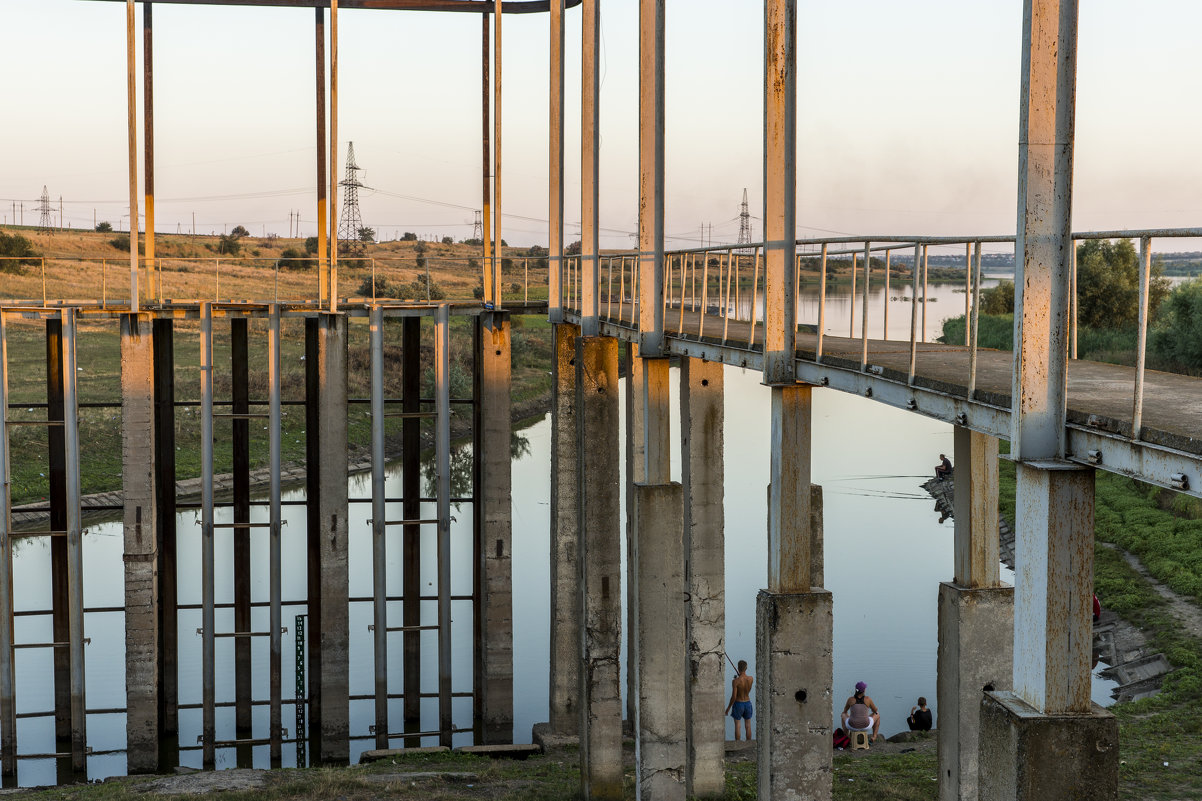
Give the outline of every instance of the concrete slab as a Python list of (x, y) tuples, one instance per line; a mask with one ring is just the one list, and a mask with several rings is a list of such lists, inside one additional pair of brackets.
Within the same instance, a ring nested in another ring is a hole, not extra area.
[(502, 758), (523, 760), (531, 756), (542, 754), (542, 748), (536, 744), (489, 744), (487, 745), (464, 746), (453, 749), (458, 753), (480, 756), (484, 756), (495, 759)]
[(394, 749), (376, 749), (362, 752), (359, 758), (359, 763), (363, 764), (400, 757), (444, 753), (450, 753), (450, 748), (443, 746), (404, 748)]

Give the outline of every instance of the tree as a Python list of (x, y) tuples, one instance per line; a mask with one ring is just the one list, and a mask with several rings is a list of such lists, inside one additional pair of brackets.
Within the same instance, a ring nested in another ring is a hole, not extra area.
[(216, 253), (223, 255), (237, 255), (241, 249), (241, 245), (236, 235), (232, 234), (228, 235), (222, 233), (219, 237)]
[(440, 242), (444, 245), (453, 245), (454, 243), (453, 237), (449, 236), (444, 236)]
[(306, 253), (313, 255), (318, 254), (319, 244), (319, 238), (316, 236), (311, 236), (306, 239), (304, 245)]
[(97, 223), (95, 227), (95, 232), (110, 233), (114, 230), (113, 229), (112, 224), (107, 221), (102, 221)]
[(1195, 278), (1180, 284), (1172, 290), (1162, 304), (1157, 324), (1149, 336), (1149, 349), (1155, 355), (1176, 366), (1194, 369), (1202, 368), (1202, 279)]
[(564, 249), (564, 255), (571, 256), (580, 255), (582, 251), (582, 244), (581, 240), (577, 240), (569, 245)]
[(416, 233), (412, 232), (405, 232), (402, 237), (401, 241), (406, 241), (404, 242), (413, 241), (417, 241), (418, 237)]
[[(1078, 322), (1082, 327), (1105, 328), (1130, 328), (1138, 324), (1139, 276), (1139, 256), (1130, 239), (1117, 240), (1087, 240), (1077, 247), (1077, 274)], [(1153, 264), (1148, 296), (1149, 319), (1155, 318), (1160, 305), (1168, 294), (1169, 282), (1163, 275), (1163, 268), (1158, 264)]]
[(289, 247), (283, 250), (281, 254), (280, 259), (276, 262), (276, 266), (281, 269), (292, 270), (304, 269), (313, 267), (317, 264), (315, 259), (307, 258), (306, 253), (298, 249)]
[(37, 254), (30, 240), (19, 234), (9, 235), (0, 230), (0, 256), (8, 257), (0, 260), (0, 272), (17, 273), (22, 272), (21, 266), (27, 264), (32, 265), (38, 263)]
[(358, 239), (360, 242), (369, 243), (374, 242), (376, 233), (375, 229), (365, 226), (358, 229)]
[(233, 237), (238, 238), (249, 236), (249, 232), (243, 225), (236, 225), (229, 234)]
[(980, 313), (987, 315), (1001, 315), (1014, 313), (1015, 299), (1015, 286), (1013, 281), (1004, 280), (994, 287), (982, 291)]

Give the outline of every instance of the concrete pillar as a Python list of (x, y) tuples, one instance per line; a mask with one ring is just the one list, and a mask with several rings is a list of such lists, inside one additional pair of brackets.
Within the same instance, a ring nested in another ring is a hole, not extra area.
[(623, 794), (622, 717), (620, 686), (621, 608), (619, 462), (618, 363), (616, 338), (586, 336), (576, 339), (576, 364), (579, 534), (578, 579), (581, 612), (579, 709), (582, 795), (587, 799), (621, 799)]
[(124, 503), (124, 550), (127, 729), (127, 769), (129, 773), (158, 772), (160, 731), (158, 668), (159, 655), (158, 556), (154, 449), (146, 446), (154, 440), (154, 397), (152, 320), (148, 314), (126, 314), (121, 317), (122, 448)]
[(580, 679), (580, 596), (578, 582), (578, 562), (579, 548), (576, 367), (576, 341), (580, 334), (579, 326), (562, 323), (553, 327), (554, 349), (552, 391), (552, 407), (550, 593), (551, 623), (550, 627), (549, 720), (551, 731), (560, 735), (578, 734), (580, 713), (577, 701)]
[[(624, 363), (626, 424), (625, 429), (625, 473), (626, 551), (628, 570), (632, 569), (635, 557), (635, 485), (646, 482), (645, 427), (644, 421), (645, 407), (644, 400), (645, 360), (639, 357), (638, 343), (626, 343)], [(635, 719), (638, 694), (634, 666), (637, 662), (636, 610), (637, 604), (634, 582), (628, 580), (626, 585), (627, 599), (627, 631), (628, 661), (626, 697), (626, 717), (632, 724)]]
[(758, 798), (762, 801), (780, 801), (784, 799), (830, 799), (832, 795), (832, 735), (833, 629), (832, 596), (827, 590), (817, 589), (806, 593), (776, 593), (761, 590), (757, 598), (757, 629), (756, 726), (758, 761)]
[(680, 362), (680, 404), (683, 500), (683, 532), (687, 589), (686, 635), (688, 646), (688, 669), (685, 686), (686, 786), (688, 796), (701, 798), (719, 796), (725, 791), (724, 755), (725, 741), (725, 688), (724, 503), (724, 369), (721, 363), (685, 357)]
[(308, 462), (309, 652), (310, 735), (316, 760), (324, 764), (342, 764), (349, 761), (349, 643), (348, 584), (347, 387), (347, 319), (344, 315), (323, 313), (307, 320), (307, 430), (310, 437)]
[(481, 582), (481, 594), (479, 610), (482, 659), (480, 666), (482, 735), (485, 743), (513, 743), (513, 644), (512, 595), (511, 419), (510, 414), (511, 380), (510, 324), (507, 312), (493, 312), (480, 315), (478, 336), (480, 381), (476, 407), (479, 420), (477, 435), (479, 466), (483, 485), (478, 508), (481, 530), (481, 544), (478, 569)]
[(686, 680), (686, 616), (682, 522), (683, 489), (679, 483), (636, 485), (635, 522), (637, 543), (632, 579), (637, 597), (636, 639), (640, 644), (635, 670), (638, 690), (638, 702), (635, 726), (638, 798), (656, 801), (683, 801), (686, 797), (686, 738), (684, 697)]
[(832, 731), (833, 635), (832, 596), (815, 584), (813, 490), (810, 483), (812, 387), (801, 385), (772, 386), (771, 478), (768, 515), (768, 588), (757, 596), (757, 700), (758, 797), (763, 801), (800, 798), (830, 799), (832, 791)]
[(957, 426), (954, 433), (955, 491), (954, 580), (940, 585), (938, 600), (938, 664), (936, 700), (940, 801), (976, 801), (978, 794), (979, 709), (985, 687), (1006, 691), (1012, 687), (1014, 589), (1001, 583), (999, 575), (998, 534), (998, 444), (995, 438)]
[(938, 598), (938, 660), (936, 700), (940, 801), (975, 801), (978, 797), (978, 762), (981, 703), (986, 686), (1002, 691), (1010, 689), (1013, 657), (1013, 588), (1008, 586), (982, 587), (965, 587), (952, 582), (940, 583)]

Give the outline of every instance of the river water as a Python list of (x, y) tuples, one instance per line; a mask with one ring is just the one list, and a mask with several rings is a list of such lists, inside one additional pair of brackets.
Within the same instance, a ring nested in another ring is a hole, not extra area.
[[(813, 480), (824, 487), (826, 586), (834, 596), (834, 719), (856, 681), (865, 681), (882, 714), (883, 735), (905, 729), (905, 718), (919, 694), (935, 705), (937, 584), (952, 577), (953, 520), (942, 520), (920, 485), (930, 474), (939, 454), (952, 452), (952, 426), (855, 396), (820, 389), (814, 393)], [(755, 675), (755, 598), (766, 583), (766, 486), (768, 479), (769, 390), (760, 384), (758, 373), (727, 367), (725, 377), (726, 648), (733, 660), (746, 659)], [(513, 463), (513, 580), (515, 741), (529, 741), (532, 724), (547, 719), (550, 422), (548, 417), (523, 430)], [(121, 612), (89, 612), (85, 618), (88, 709), (124, 707), (124, 621)], [(84, 536), (86, 608), (123, 605), (121, 524), (90, 525)], [(14, 593), (17, 610), (48, 609), (49, 542), (41, 538), (20, 541), (15, 553)], [(124, 713), (88, 715), (89, 743), (97, 753), (89, 758), (89, 779), (124, 773)], [(18, 713), (40, 712), (53, 708), (49, 649), (17, 650)], [(303, 599), (306, 588), (304, 508), (284, 506), (283, 599)], [(201, 698), (200, 610), (181, 610), (179, 618), (180, 703), (197, 703)], [(351, 604), (351, 695), (373, 692), (371, 604)], [(352, 503), (349, 563), (352, 597), (371, 594), (370, 504)], [(179, 514), (179, 603), (200, 603), (200, 537), (194, 512)], [(453, 602), (453, 691), (472, 690), (471, 603)], [(470, 594), (471, 507), (454, 508), (452, 594)], [(36, 754), (54, 751), (52, 717), (27, 717), (18, 720), (19, 753)], [(932, 286), (927, 335), (936, 336), (943, 316), (962, 310), (963, 296), (950, 286)], [(217, 602), (231, 601), (232, 531), (216, 531)], [(367, 737), (374, 704), (368, 699), (351, 703), (352, 759), (375, 743)], [(284, 607), (283, 695), (292, 696), (295, 616), (305, 610), (300, 603)], [(846, 336), (852, 299), (846, 286), (828, 291), (827, 332)], [(221, 637), (216, 643), (218, 701), (233, 699), (233, 644)], [(266, 538), (252, 536), (252, 599), (268, 600)], [(53, 784), (57, 778), (53, 759), (21, 759), (18, 778), (21, 785)], [(51, 638), (48, 614), (17, 617), (16, 642), (48, 642)], [(254, 698), (267, 698), (267, 638), (253, 638)], [(423, 632), (423, 692), (437, 690), (436, 632)], [(401, 594), (400, 532), (389, 533), (389, 594)], [(871, 304), (891, 303), (890, 330), (909, 330), (909, 303), (884, 300), (882, 290), (873, 288)], [(202, 728), (198, 709), (180, 711), (180, 745), (193, 745)], [(423, 526), (423, 585), (435, 577), (434, 532)], [(390, 691), (401, 692), (399, 635), (392, 635)], [(233, 709), (217, 709), (218, 740), (234, 738)], [(471, 699), (454, 699), (454, 725), (471, 727)], [(351, 498), (370, 496), (370, 478), (360, 474), (348, 480)], [(437, 699), (423, 699), (423, 729), (436, 728)], [(255, 737), (267, 736), (267, 706), (256, 706)], [(1109, 703), (1110, 683), (1094, 677), (1095, 701)], [(217, 610), (217, 631), (233, 629), (232, 610)], [(267, 609), (254, 609), (252, 630), (267, 630)], [(181, 751), (180, 764), (200, 767), (201, 752)], [(400, 469), (389, 470), (389, 495), (400, 495)], [(268, 766), (267, 746), (252, 748), (253, 765)], [(219, 768), (237, 764), (233, 749), (220, 749)], [(423, 601), (423, 623), (435, 623), (436, 604)], [(284, 706), (284, 726), (292, 732), (292, 706)], [(389, 607), (390, 625), (399, 624), (400, 606)], [(284, 764), (295, 764), (294, 748), (285, 744)], [(400, 700), (390, 706), (391, 719), (400, 721)], [(266, 509), (254, 508), (252, 520), (265, 520)], [(458, 734), (455, 744), (469, 744), (470, 734)], [(217, 521), (230, 521), (229, 509), (221, 509)], [(678, 420), (672, 420), (677, 455)], [(285, 498), (304, 498), (297, 490)]]

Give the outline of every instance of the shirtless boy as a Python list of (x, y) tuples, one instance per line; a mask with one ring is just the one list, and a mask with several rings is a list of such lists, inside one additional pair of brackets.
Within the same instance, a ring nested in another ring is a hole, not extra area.
[(740, 739), (739, 720), (743, 720), (747, 741), (753, 740), (751, 722), (753, 715), (753, 706), (750, 700), (750, 692), (755, 679), (746, 673), (747, 665), (746, 660), (740, 660), (737, 666), (738, 674), (732, 681), (732, 695), (724, 713), (729, 713), (735, 722), (734, 733), (736, 741)]

